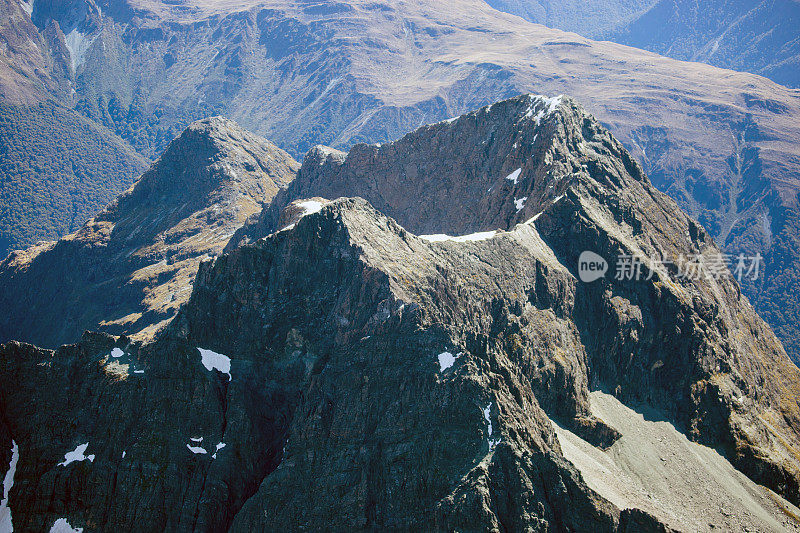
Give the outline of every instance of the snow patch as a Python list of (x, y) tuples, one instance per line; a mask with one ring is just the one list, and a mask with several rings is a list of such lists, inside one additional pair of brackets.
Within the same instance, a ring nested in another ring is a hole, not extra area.
[(230, 382), (232, 379), (231, 372), (231, 359), (224, 355), (206, 349), (198, 348), (202, 358), (202, 364), (208, 371), (217, 370), (222, 373), (228, 375)]
[(123, 350), (117, 347), (116, 347), (114, 348), (113, 348), (110, 355), (114, 358), (119, 358), (123, 356), (124, 354)]
[(87, 52), (99, 35), (89, 36), (80, 32), (76, 29), (74, 29), (65, 36), (66, 45), (70, 53), (73, 71), (85, 63), (85, 57)]
[(318, 213), (323, 208), (325, 204), (321, 202), (313, 200), (305, 200), (307, 201), (300, 202), (295, 205), (302, 210), (298, 215), (296, 221), (279, 230), (281, 232), (294, 229), (299, 220), (308, 215)]
[(56, 520), (50, 529), (50, 533), (82, 533), (84, 528), (73, 528), (69, 523), (66, 518), (61, 518)]
[(495, 229), (494, 231), (482, 232), (461, 236), (457, 236), (455, 237), (444, 234), (422, 235), (419, 237), (430, 242), (436, 242), (451, 241), (460, 243), (481, 241), (490, 239), (496, 236), (498, 232)]
[[(540, 212), (535, 215), (531, 218), (524, 222), (525, 225), (530, 225), (538, 219), (544, 212), (548, 208), (545, 208)], [(554, 205), (565, 197), (566, 196), (562, 194), (554, 199), (550, 206)]]
[(518, 168), (510, 174), (505, 178), (506, 180), (513, 181), (514, 185), (517, 185), (519, 177), (521, 173), (522, 169)]
[(323, 205), (321, 202), (310, 200), (296, 204), (304, 210), (302, 217), (303, 216), (319, 212), (322, 209)]
[(490, 402), (483, 410), (483, 414), (485, 419), (488, 424), (488, 429), (487, 427), (488, 435), (487, 440), (490, 452), (494, 450), (501, 441), (500, 437), (495, 439), (490, 438), (493, 433), (493, 428), (490, 416), (491, 412), (492, 402)]
[(217, 453), (221, 450), (226, 447), (226, 444), (222, 442), (221, 442), (216, 445), (214, 454), (212, 455), (212, 459), (216, 459), (217, 457)]
[(58, 466), (65, 466), (65, 467), (73, 462), (79, 462), (87, 460), (90, 462), (93, 462), (95, 458), (94, 454), (89, 455), (85, 455), (85, 451), (87, 450), (89, 443), (83, 443), (85, 444), (78, 445), (74, 451), (68, 452), (65, 455), (65, 460), (61, 463), (58, 464)]
[[(530, 95), (531, 103), (525, 115), (526, 118), (533, 118), (537, 126), (541, 125), (541, 120), (555, 112), (561, 104), (563, 99), (563, 94), (555, 97), (549, 97), (542, 95)], [(534, 111), (538, 103), (541, 104), (538, 112), (534, 116)]]
[(187, 448), (194, 454), (207, 454), (207, 452), (204, 448), (197, 446), (193, 446), (189, 444), (186, 444)]
[(12, 457), (3, 481), (3, 492), (2, 501), (0, 501), (0, 533), (13, 533), (13, 528), (11, 511), (9, 507), (9, 496), (11, 488), (13, 487), (15, 474), (19, 458), (19, 449), (17, 443), (12, 440)]
[(433, 124), (430, 125), (433, 126), (444, 124), (451, 124), (458, 120), (461, 116), (457, 116), (449, 118), (448, 118)]
[(443, 372), (447, 369), (451, 368), (454, 364), (457, 358), (460, 357), (461, 353), (455, 355), (448, 351), (438, 354), (438, 359), (440, 366), (440, 372)]
[(528, 197), (524, 197), (520, 199), (514, 199), (514, 202), (517, 212), (521, 211), (525, 206), (526, 200), (527, 202)]

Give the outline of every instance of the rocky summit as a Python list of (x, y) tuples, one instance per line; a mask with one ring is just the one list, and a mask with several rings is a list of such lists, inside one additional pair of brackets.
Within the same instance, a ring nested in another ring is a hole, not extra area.
[[(708, 265), (720, 252), (704, 230), (654, 187), (619, 142), (571, 99), (521, 96), (447, 122), (422, 128), (391, 144), (356, 147), (349, 153), (313, 148), (294, 182), (240, 230), (224, 254), (200, 263), (190, 296), (169, 324), (149, 341), (87, 332), (80, 342), (53, 351), (11, 341), (0, 348), (0, 464), (11, 464), (3, 509), (16, 531), (44, 531), (56, 524), (91, 531), (431, 530), (444, 531), (791, 531), (799, 529), (800, 373), (731, 277), (688, 276), (661, 259), (684, 254)], [(613, 265), (615, 257), (637, 257), (643, 277), (603, 276), (583, 282), (578, 260), (586, 251)]]
[[(281, 228), (278, 222), (285, 207), (293, 200), (317, 196), (329, 198), (360, 196), (413, 232), (420, 234), (452, 233), (456, 235), (511, 227), (517, 222), (527, 220), (564, 193), (569, 182), (566, 178), (576, 172), (585, 172), (584, 164), (599, 160), (586, 150), (582, 129), (583, 113), (570, 98), (524, 95), (485, 107), (460, 117), (420, 128), (396, 141), (384, 144), (357, 144), (348, 154), (322, 145), (314, 147), (307, 155), (295, 181), (285, 191), (281, 191), (269, 207), (246, 223), (229, 244), (229, 248), (263, 237)], [(635, 162), (618, 143), (597, 147), (606, 158), (633, 169)], [(570, 129), (562, 118), (572, 115)], [(602, 129), (609, 144), (613, 137)], [(600, 131), (594, 119), (586, 119)]]
[(0, 341), (21, 340), (52, 348), (78, 340), (85, 329), (148, 337), (170, 320), (190, 295), (192, 281), (202, 260), (218, 255), (240, 225), (293, 179), (299, 164), (271, 143), (247, 132), (228, 119), (215, 118), (194, 122), (131, 188), (76, 232), (55, 242), (43, 242), (27, 250), (12, 253), (0, 265)]

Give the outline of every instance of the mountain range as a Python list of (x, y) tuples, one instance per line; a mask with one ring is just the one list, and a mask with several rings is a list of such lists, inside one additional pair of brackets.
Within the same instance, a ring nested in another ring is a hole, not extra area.
[[(142, 0), (103, 3), (87, 0), (62, 3), (4, 1), (6, 46), (0, 82), (4, 104), (1, 137), (8, 145), (0, 236), (10, 250), (79, 230), (83, 222), (130, 185), (145, 165), (143, 158), (153, 159), (191, 122), (211, 115), (224, 114), (299, 159), (318, 142), (346, 151), (359, 142), (385, 142), (423, 124), (437, 122), (519, 93), (570, 94), (579, 100), (631, 150), (657, 187), (703, 224), (730, 256), (762, 256), (765, 264), (757, 280), (744, 286), (747, 294), (796, 358), (800, 333), (800, 308), (793, 298), (800, 266), (798, 204), (800, 94), (760, 77), (677, 61), (608, 42), (599, 42), (526, 22), (479, 1), (461, 0), (454, 6), (431, 2), (290, 2), (282, 1), (161, 3)], [(63, 137), (66, 157), (56, 157), (45, 131)]]
[[(197, 122), (181, 135), (133, 188), (85, 227), (108, 231), (68, 256), (61, 251), (74, 236), (32, 256), (18, 283), (41, 262), (63, 261), (74, 271), (101, 246), (122, 254), (118, 240), (150, 229), (165, 215), (158, 236), (190, 221), (180, 247), (192, 244), (186, 235), (197, 230), (217, 257), (199, 261), (189, 297), (156, 333), (135, 338), (93, 332), (54, 351), (14, 341), (0, 345), (0, 464), (7, 464), (0, 518), (17, 530), (96, 531), (119, 530), (199, 531), (424, 529), (428, 530), (633, 531), (796, 531), (800, 526), (800, 372), (729, 274), (703, 269), (694, 276), (660, 260), (665, 256), (693, 255), (709, 266), (721, 254), (708, 233), (654, 186), (622, 143), (572, 99), (523, 95), (412, 132), (391, 143), (355, 146), (347, 153), (321, 146), (312, 149), (299, 168), (283, 151), (220, 118)], [(613, 266), (617, 257), (639, 257), (642, 276), (581, 277), (582, 257), (588, 251)], [(194, 186), (208, 191), (182, 212), (144, 208), (152, 198), (179, 205)], [(220, 255), (217, 218), (238, 229)], [(163, 317), (144, 313), (133, 329)], [(105, 298), (112, 302), (119, 289), (109, 282)]]
[(554, 2), (547, 0), (487, 0), (488, 4), (501, 11), (519, 16), (531, 22), (576, 33), (593, 39), (608, 40), (646, 50), (679, 60), (705, 63), (723, 68), (759, 74), (788, 87), (800, 88), (800, 38), (796, 29), (800, 23), (800, 3), (796, 0), (764, 0), (753, 2), (738, 0), (708, 0), (701, 3), (694, 0), (639, 0), (635, 1), (597, 0), (586, 2)]
[(0, 532), (355, 530), (669, 532), (684, 531), (800, 531), (800, 254), (800, 91), (796, 90), (798, 2), (681, 1), (419, 0), (0, 0), (0, 478)]
[(796, 0), (765, 0), (754, 2), (735, 0), (716, 0), (701, 2), (689, 0), (661, 0), (640, 16), (626, 25), (607, 31), (602, 37), (685, 61), (699, 61), (724, 68), (755, 73), (764, 76), (789, 87), (800, 88), (800, 36), (797, 30), (800, 20), (800, 3)]

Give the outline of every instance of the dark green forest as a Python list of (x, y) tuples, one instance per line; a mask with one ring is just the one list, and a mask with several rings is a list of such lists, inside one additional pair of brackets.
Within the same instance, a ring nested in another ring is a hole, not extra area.
[(39, 240), (51, 240), (75, 230), (133, 183), (146, 166), (147, 161), (115, 135), (73, 111), (51, 103), (43, 103), (36, 106), (26, 107), (0, 105), (0, 256), (11, 250), (24, 247)]

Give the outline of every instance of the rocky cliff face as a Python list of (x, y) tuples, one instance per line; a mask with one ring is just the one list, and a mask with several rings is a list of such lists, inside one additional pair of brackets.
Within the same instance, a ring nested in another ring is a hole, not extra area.
[(420, 128), (395, 142), (378, 145), (357, 145), (348, 154), (322, 146), (314, 147), (307, 155), (294, 183), (276, 197), (272, 205), (244, 227), (232, 241), (229, 247), (265, 236), (281, 228), (278, 222), (281, 213), (288, 203), (298, 198), (321, 197), (360, 196), (416, 234), (450, 233), (455, 235), (511, 227), (514, 223), (531, 217), (565, 191), (566, 182), (561, 181), (563, 169), (558, 176), (550, 177), (559, 157), (573, 157), (569, 152), (576, 148), (557, 128), (556, 115), (564, 104), (565, 109), (574, 109), (571, 100), (528, 95), (501, 102), (455, 119)]
[[(610, 134), (569, 99), (523, 96), (485, 108), (456, 120), (423, 128), (396, 142), (381, 146), (357, 146), (349, 155), (320, 147), (310, 152), (294, 183), (278, 195), (271, 206), (243, 227), (229, 244), (252, 241), (281, 228), (276, 216), (287, 202), (300, 197), (362, 196), (416, 234), (447, 233), (453, 235), (507, 229), (534, 217), (546, 241), (565, 264), (577, 265), (582, 251), (600, 253), (613, 267), (620, 256), (649, 257), (646, 270), (667, 276), (678, 274), (676, 262), (680, 256), (705, 256), (707, 264), (719, 263), (720, 253), (703, 229), (680, 213), (676, 205), (655, 191), (632, 158)], [(786, 363), (782, 347), (752, 310), (732, 278), (699, 281), (686, 288), (665, 280), (668, 289), (644, 289), (625, 282), (615, 292), (599, 285), (580, 286), (594, 302), (582, 317), (609, 330), (598, 337), (596, 371), (606, 385), (630, 391), (639, 399), (659, 398), (657, 403), (679, 414), (680, 422), (689, 427), (701, 422), (693, 418), (701, 408), (674, 404), (673, 398), (714, 396), (719, 390), (738, 391), (760, 389), (763, 369), (773, 367), (797, 376), (796, 369)], [(701, 334), (703, 322), (720, 326), (726, 331), (758, 331), (758, 337), (768, 344), (769, 359), (747, 363), (729, 376), (732, 382), (717, 382), (735, 360), (748, 359), (747, 353), (762, 353), (765, 349), (744, 345), (737, 348), (728, 341)], [(797, 387), (778, 380), (772, 395), (784, 398), (783, 388), (791, 389), (789, 404), (796, 401)], [(690, 318), (686, 311), (697, 306), (696, 298), (707, 299), (703, 319)], [(609, 350), (609, 339), (612, 346), (637, 346), (638, 359)], [(736, 417), (729, 409), (716, 412), (709, 428)], [(687, 331), (696, 331), (710, 343), (703, 348), (686, 340)], [(734, 441), (726, 442), (734, 456), (757, 453)], [(683, 361), (674, 375), (665, 370), (664, 361), (678, 357)], [(784, 476), (766, 471), (756, 475), (767, 485)], [(776, 416), (794, 427), (798, 422), (796, 405), (787, 417)], [(687, 372), (696, 365), (706, 369), (694, 378), (687, 378)], [(751, 422), (741, 421), (742, 427), (731, 432), (752, 433)], [(642, 311), (656, 301), (664, 307), (657, 311)], [(670, 334), (656, 333), (652, 328), (666, 327)], [(738, 308), (748, 308), (745, 320)], [(698, 362), (698, 349), (706, 355)]]
[[(630, 406), (647, 406), (692, 439), (717, 449), (751, 478), (797, 503), (800, 462), (799, 376), (777, 340), (730, 279), (686, 278), (654, 259), (676, 252), (711, 259), (719, 252), (704, 230), (655, 190), (617, 140), (572, 102), (522, 97), (422, 131), (381, 149), (409, 165), (382, 176), (381, 157), (370, 151), (367, 192), (404, 217), (400, 224), (361, 199), (280, 200), (287, 206), (275, 232), (259, 237), (267, 215), (243, 232), (253, 241), (200, 266), (190, 299), (156, 339), (143, 343), (93, 333), (54, 352), (15, 342), (0, 347), (0, 448), (4, 462), (17, 450), (18, 458), (8, 505), (19, 530), (45, 530), (59, 519), (89, 530), (247, 531), (274, 528), (596, 531), (704, 530), (711, 527), (675, 513), (682, 501), (655, 500), (646, 507), (623, 505), (611, 486), (600, 484), (566, 446), (584, 446), (611, 459), (629, 428), (592, 405), (593, 394), (603, 389)], [(713, 523), (757, 530), (791, 529), (792, 504), (742, 478), (762, 506), (746, 516), (716, 507)], [(610, 261), (619, 254), (641, 257), (644, 278), (580, 281), (577, 256), (588, 249)], [(343, 187), (361, 167), (340, 153), (318, 150), (306, 160)], [(461, 162), (469, 151), (486, 151), (484, 175), (474, 170), (459, 183), (438, 171)], [(438, 176), (444, 190), (483, 191), (483, 198), (451, 195), (443, 208), (428, 176)], [(427, 173), (408, 177), (426, 158), (423, 151), (393, 152), (416, 138), (429, 147)], [(473, 222), (474, 203), (485, 201), (495, 214)], [(713, 499), (713, 483), (734, 483), (723, 475), (695, 495), (697, 500)], [(386, 191), (408, 182), (403, 209)], [(485, 138), (488, 130), (508, 144), (506, 152)], [(451, 237), (459, 227), (487, 229), (493, 230)], [(434, 233), (420, 238), (409, 229), (415, 224)], [(521, 191), (530, 196), (517, 214)]]
[(291, 181), (299, 165), (290, 156), (267, 141), (246, 132), (232, 122), (221, 118), (213, 118), (195, 123), (173, 142), (161, 158), (124, 194), (91, 220), (79, 231), (56, 242), (42, 243), (30, 249), (13, 253), (0, 264), (0, 305), (5, 311), (0, 319), (0, 340), (15, 339), (52, 347), (77, 340), (85, 330), (100, 330), (146, 338), (169, 321), (191, 293), (191, 284), (201, 260), (217, 255), (244, 221)]

